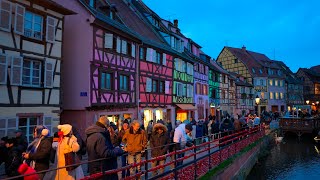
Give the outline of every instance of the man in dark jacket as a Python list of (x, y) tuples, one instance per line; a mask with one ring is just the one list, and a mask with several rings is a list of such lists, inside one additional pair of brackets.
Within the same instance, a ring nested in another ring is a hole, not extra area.
[(13, 138), (9, 138), (11, 139), (7, 139), (6, 144), (7, 149), (8, 151), (5, 162), (5, 171), (8, 176), (11, 177), (20, 175), (17, 171), (20, 165), (22, 160), (21, 153), (16, 145), (16, 140)]
[(16, 143), (17, 143), (16, 145), (19, 150), (19, 151), (23, 152), (26, 151), (27, 147), (28, 147), (28, 143), (27, 138), (23, 133), (21, 129), (19, 129), (15, 131), (16, 135)]
[[(53, 138), (49, 137), (49, 131), (45, 126), (41, 125), (37, 125), (34, 129), (33, 135), (34, 137), (34, 141), (29, 145), (27, 149), (28, 153), (23, 153), (23, 157), (26, 159), (33, 161), (35, 165), (34, 168), (36, 172), (47, 170), (49, 169), (50, 156), (52, 147)], [(45, 173), (40, 173), (42, 174), (38, 174), (39, 178), (43, 180)]]
[[(151, 137), (150, 139), (151, 155), (152, 158), (156, 158), (156, 157), (164, 155), (167, 153), (170, 141), (170, 139), (167, 131), (167, 127), (164, 125), (160, 123), (158, 123), (154, 125)], [(152, 167), (152, 168), (157, 166), (158, 165), (163, 165), (165, 162), (166, 157), (165, 159), (157, 160), (153, 161), (151, 165)], [(157, 170), (152, 172), (153, 176), (157, 175)], [(164, 172), (164, 168), (160, 168), (160, 173), (162, 173)]]
[[(106, 128), (110, 126), (109, 121), (105, 116), (103, 116), (99, 118), (99, 119), (95, 124), (87, 128), (85, 132), (87, 136), (86, 142), (88, 157), (88, 161), (92, 161), (103, 158), (107, 158), (107, 160), (99, 161), (92, 162), (88, 164), (89, 172), (90, 174), (94, 174), (100, 172), (108, 170), (116, 169), (117, 167), (117, 159), (116, 157), (124, 153), (122, 149), (118, 147), (114, 148), (111, 142), (110, 135), (110, 134)], [(102, 179), (107, 179), (109, 180), (118, 179), (118, 175), (116, 174), (113, 174), (102, 177)], [(102, 167), (101, 164), (102, 162)], [(101, 167), (103, 168), (102, 170)]]

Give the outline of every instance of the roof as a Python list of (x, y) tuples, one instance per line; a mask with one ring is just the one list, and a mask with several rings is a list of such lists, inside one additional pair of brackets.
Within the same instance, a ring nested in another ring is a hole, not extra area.
[(264, 54), (246, 50), (246, 48), (245, 47), (241, 48), (237, 48), (229, 47), (225, 46), (224, 49), (226, 49), (230, 51), (235, 57), (246, 65), (250, 74), (255, 77), (284, 77), (282, 76), (277, 75), (277, 73), (274, 73), (274, 75), (269, 75), (267, 71), (268, 67), (269, 68), (276, 70), (280, 70), (281, 68), (275, 63), (271, 60), (265, 55)]
[(283, 72), (286, 76), (286, 81), (291, 84), (303, 84), (303, 83), (290, 69), (284, 62), (276, 60), (273, 60), (274, 63), (278, 64), (278, 65), (282, 70)]
[(215, 61), (211, 61), (211, 63), (216, 70), (217, 71), (223, 74), (229, 74), (229, 72), (222, 67)]
[(242, 81), (240, 77), (242, 77), (242, 76), (238, 74), (233, 72), (229, 72), (231, 78), (234, 79), (234, 80), (236, 84), (236, 85), (240, 86), (253, 87), (253, 85), (243, 80)]
[(69, 15), (76, 14), (76, 13), (66, 8), (55, 2), (51, 0), (27, 0), (30, 1), (32, 3), (36, 4), (51, 10), (62, 14), (65, 15)]
[(312, 82), (316, 83), (320, 83), (320, 73), (319, 73), (313, 69), (309, 68), (311, 69), (303, 68), (299, 68), (298, 72), (300, 70), (304, 72), (309, 78)]

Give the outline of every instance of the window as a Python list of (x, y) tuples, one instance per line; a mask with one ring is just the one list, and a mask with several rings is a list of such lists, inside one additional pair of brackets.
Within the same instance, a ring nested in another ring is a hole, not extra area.
[(112, 88), (112, 74), (110, 73), (102, 72), (101, 75), (100, 85), (101, 89), (111, 90)]
[(216, 89), (212, 89), (212, 93), (211, 96), (212, 98), (216, 98), (217, 97), (216, 93), (217, 95), (217, 90)]
[(0, 2), (0, 17), (1, 15), (0, 22), (0, 28), (1, 30), (10, 31), (11, 25), (11, 19), (12, 9), (11, 7), (12, 5), (9, 1), (3, 0), (1, 1)]
[(156, 52), (156, 63), (161, 64), (161, 54), (158, 52)]
[(252, 71), (255, 75), (255, 70), (256, 69), (252, 68)]
[(269, 85), (272, 86), (273, 86), (273, 80), (271, 79), (269, 79)]
[(157, 81), (156, 80), (152, 80), (152, 92), (157, 92), (157, 88), (158, 90), (157, 85)]
[(279, 93), (277, 92), (275, 92), (275, 99), (279, 99)]
[(259, 85), (264, 86), (264, 82), (261, 78), (260, 83), (261, 84)]
[(284, 81), (282, 80), (279, 81), (279, 86), (282, 87), (284, 86)]
[(0, 54), (0, 84), (6, 84), (7, 80), (7, 66), (8, 68), (7, 60), (7, 56), (4, 54)]
[(278, 80), (274, 80), (274, 85), (277, 86), (278, 86)]
[(270, 99), (273, 99), (274, 98), (273, 93), (274, 92), (270, 92), (269, 95)]
[(159, 92), (161, 93), (165, 93), (165, 81), (159, 81)]
[(140, 47), (139, 50), (139, 56), (141, 60), (145, 60), (146, 58), (145, 48), (144, 47)]
[(26, 135), (29, 142), (31, 142), (33, 139), (33, 131), (35, 127), (36, 126), (40, 124), (39, 119), (39, 117), (20, 117), (19, 120), (18, 124), (18, 128), (22, 130), (23, 134), (25, 134)]
[(196, 83), (196, 94), (200, 94), (201, 91), (201, 87), (200, 83)]
[(182, 86), (185, 86), (181, 83), (176, 83), (176, 95), (179, 96), (183, 96), (184, 92), (183, 93), (184, 87)]
[(23, 85), (27, 86), (40, 87), (41, 73), (41, 62), (37, 61), (29, 60), (24, 60), (23, 65), (22, 83)]
[(234, 63), (238, 63), (238, 59), (236, 59), (238, 58), (234, 59)]
[(284, 99), (284, 95), (281, 91), (280, 95), (280, 99)]
[(262, 69), (259, 69), (260, 74), (264, 73), (263, 72)]
[(129, 89), (129, 77), (125, 75), (120, 75), (119, 78), (120, 78), (119, 83), (120, 88), (118, 88), (122, 91), (128, 91)]
[(244, 87), (240, 87), (240, 93), (245, 93), (245, 88)]
[(43, 17), (39, 15), (32, 13), (28, 11), (25, 12), (24, 21), (24, 35), (27, 37), (33, 38), (41, 40), (42, 38), (42, 31)]
[(208, 93), (207, 85), (203, 85), (203, 95), (207, 95)]

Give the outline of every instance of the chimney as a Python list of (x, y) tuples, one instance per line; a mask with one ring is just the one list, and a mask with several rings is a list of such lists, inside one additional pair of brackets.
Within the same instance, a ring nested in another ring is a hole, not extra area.
[(176, 19), (174, 19), (174, 27), (178, 28), (178, 20)]
[(243, 44), (242, 49), (244, 51), (246, 51), (246, 48)]

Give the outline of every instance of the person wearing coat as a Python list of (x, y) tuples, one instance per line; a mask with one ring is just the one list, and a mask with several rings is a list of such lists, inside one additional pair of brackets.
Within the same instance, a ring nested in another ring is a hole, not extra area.
[[(154, 158), (164, 155), (167, 153), (170, 141), (169, 134), (168, 136), (168, 131), (166, 126), (160, 123), (156, 123), (153, 128), (153, 131), (151, 135), (150, 141), (151, 153), (151, 157)], [(163, 165), (165, 162), (166, 158), (164, 158), (164, 159), (152, 161), (151, 168), (155, 167), (159, 165)], [(153, 176), (157, 175), (157, 171), (159, 170), (153, 171)], [(162, 173), (164, 172), (164, 168), (160, 168), (160, 173)]]
[[(5, 170), (6, 174), (10, 177), (17, 176), (19, 175), (18, 170), (19, 167), (22, 161), (21, 154), (21, 153), (18, 146), (17, 147), (16, 140), (13, 138), (8, 138), (5, 145), (8, 151), (5, 162)], [(1, 155), (2, 157), (2, 154)]]
[[(123, 155), (123, 151), (121, 148), (117, 147), (114, 148), (111, 141), (109, 132), (106, 128), (110, 126), (109, 120), (105, 116), (101, 116), (97, 122), (86, 129), (85, 132), (87, 137), (86, 140), (86, 144), (88, 156), (88, 161), (93, 161), (88, 164), (88, 169), (90, 174), (93, 174), (108, 170), (117, 169), (117, 156)], [(103, 179), (117, 180), (119, 175), (115, 174), (111, 174), (103, 177)], [(101, 158), (108, 158), (102, 161), (94, 161)]]
[[(142, 162), (141, 161), (142, 152), (146, 150), (145, 149), (147, 145), (147, 137), (145, 131), (140, 128), (140, 123), (136, 120), (135, 120), (131, 123), (131, 127), (125, 133), (122, 139), (122, 143), (123, 142), (126, 144), (125, 151), (129, 152), (128, 153), (128, 163), (130, 164)], [(136, 170), (136, 168), (130, 168), (130, 175), (131, 175), (135, 174)], [(142, 171), (141, 170), (140, 164), (139, 166), (137, 166), (138, 171)]]
[[(37, 125), (34, 129), (33, 135), (35, 140), (31, 143), (29, 145), (26, 153), (23, 153), (23, 157), (25, 158), (27, 162), (30, 162), (30, 166), (35, 169), (36, 172), (47, 170), (49, 169), (50, 156), (52, 145), (52, 138), (47, 136), (49, 136), (49, 131), (45, 126), (41, 125)], [(45, 176), (45, 173), (40, 173), (42, 174), (38, 174), (40, 180)]]
[[(122, 142), (122, 139), (125, 133), (129, 128), (129, 123), (127, 119), (126, 118), (123, 122), (122, 127), (118, 134), (118, 143), (119, 141), (120, 145), (124, 145), (120, 142)], [(121, 157), (122, 167), (126, 166), (127, 164), (127, 159), (128, 155), (127, 154), (123, 154)], [(124, 177), (129, 176), (129, 170), (123, 170), (122, 173), (122, 178), (126, 178)]]
[[(80, 150), (80, 146), (77, 141), (77, 138), (73, 135), (72, 130), (72, 126), (68, 124), (64, 124), (62, 125), (58, 125), (58, 129), (62, 132), (62, 136), (59, 140), (57, 147), (56, 154), (57, 152), (57, 168), (63, 167), (66, 166), (65, 158), (65, 154), (70, 153), (75, 153), (79, 151)], [(67, 180), (71, 180), (80, 179), (84, 177), (83, 171), (81, 165), (76, 168), (70, 171), (67, 171), (66, 168), (58, 169), (55, 178), (57, 180), (62, 179)], [(76, 153), (75, 156), (77, 156)]]

